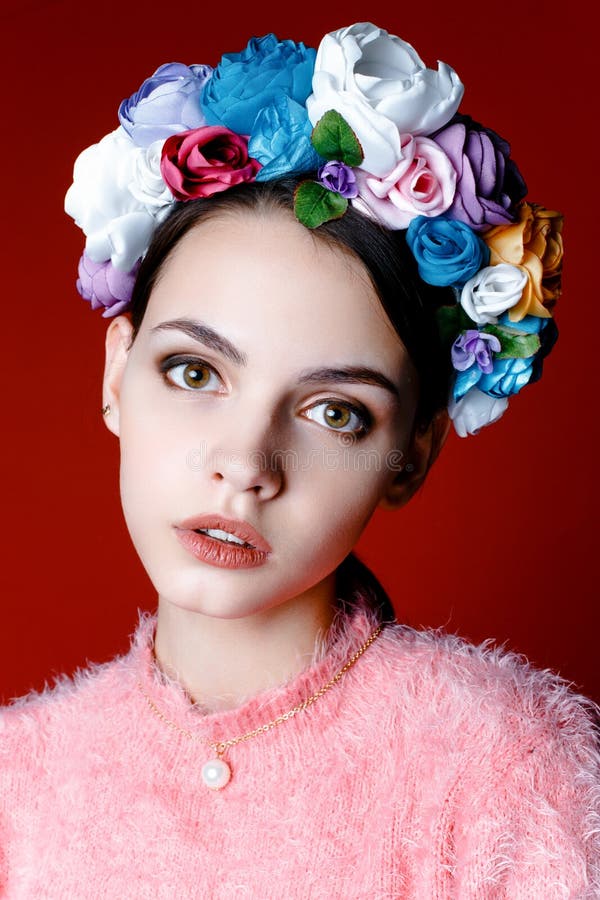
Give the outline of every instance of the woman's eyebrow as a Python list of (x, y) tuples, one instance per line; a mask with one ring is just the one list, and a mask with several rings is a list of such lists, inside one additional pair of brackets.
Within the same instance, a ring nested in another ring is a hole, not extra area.
[[(322, 382), (331, 382), (340, 384), (361, 383), (375, 385), (383, 388), (399, 401), (400, 395), (398, 387), (380, 371), (369, 367), (359, 366), (345, 366), (343, 367), (323, 367), (312, 370), (303, 370), (298, 377), (298, 382), (302, 384)], [(214, 329), (200, 321), (187, 318), (180, 318), (160, 323), (151, 329), (151, 333), (173, 330), (181, 331), (196, 341), (219, 352), (239, 366), (247, 366), (247, 356), (226, 338)]]
[(398, 388), (389, 378), (379, 371), (368, 367), (356, 366), (347, 366), (343, 367), (326, 367), (300, 373), (298, 380), (301, 384), (326, 381), (336, 383), (364, 383), (379, 386), (391, 393), (396, 399), (400, 399), (400, 393)]
[(247, 366), (247, 356), (227, 339), (209, 326), (199, 321), (186, 318), (180, 318), (163, 322), (151, 329), (152, 333), (171, 330), (179, 330), (198, 342), (221, 353), (237, 365), (242, 366)]

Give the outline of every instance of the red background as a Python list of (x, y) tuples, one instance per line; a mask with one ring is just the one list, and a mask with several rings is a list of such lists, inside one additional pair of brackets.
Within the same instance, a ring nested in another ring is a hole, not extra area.
[(74, 283), (84, 236), (62, 210), (76, 154), (117, 126), (117, 105), (164, 61), (216, 64), (222, 52), (241, 50), (250, 36), (271, 32), (316, 46), (324, 32), (368, 18), (414, 44), (429, 66), (439, 57), (454, 66), (467, 88), (461, 108), (508, 138), (529, 186), (529, 198), (565, 212), (567, 253), (563, 295), (555, 314), (561, 333), (540, 381), (513, 399), (503, 419), (473, 438), (461, 439), (452, 433), (422, 492), (402, 512), (377, 515), (357, 548), (393, 595), (399, 618), (417, 626), (442, 626), (477, 642), (489, 637), (525, 654), (535, 665), (553, 668), (594, 699), (600, 699), (600, 671), (597, 665), (598, 593), (595, 583), (597, 557), (596, 401), (597, 281), (588, 221), (598, 162), (585, 135), (594, 127), (589, 97), (597, 82), (591, 76), (592, 40), (566, 18), (563, 5), (483, 2), (399, 4), (391, 14), (387, 3), (243, 5), (157, 4), (128, 0), (5, 3), (0, 17), (4, 39), (2, 178), (3, 215), (2, 380), (3, 561), (0, 648), (0, 703), (90, 661), (102, 661), (127, 648), (139, 608), (155, 608), (155, 594), (129, 542), (118, 502), (118, 442), (103, 426), (99, 412), (105, 321), (77, 296)]

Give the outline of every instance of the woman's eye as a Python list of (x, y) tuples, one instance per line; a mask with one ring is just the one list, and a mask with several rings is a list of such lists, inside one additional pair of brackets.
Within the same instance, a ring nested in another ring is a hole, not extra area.
[(346, 402), (329, 400), (315, 404), (305, 411), (305, 415), (312, 420), (325, 425), (331, 429), (343, 432), (348, 432), (362, 435), (368, 431), (372, 420), (366, 410), (361, 410)]
[(192, 391), (209, 388), (214, 390), (221, 386), (221, 382), (214, 369), (209, 365), (200, 360), (177, 361), (173, 360), (165, 360), (161, 365), (161, 370), (166, 380), (183, 389)]

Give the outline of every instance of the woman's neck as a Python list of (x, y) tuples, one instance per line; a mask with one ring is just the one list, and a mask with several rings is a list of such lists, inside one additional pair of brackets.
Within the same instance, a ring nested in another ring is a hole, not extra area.
[(320, 642), (325, 638), (335, 615), (335, 578), (334, 574), (309, 591), (284, 603), (252, 615), (233, 619), (223, 619), (182, 608), (159, 596), (154, 655), (160, 669), (183, 686), (191, 699), (208, 712), (235, 708), (259, 692), (284, 684), (309, 665)]

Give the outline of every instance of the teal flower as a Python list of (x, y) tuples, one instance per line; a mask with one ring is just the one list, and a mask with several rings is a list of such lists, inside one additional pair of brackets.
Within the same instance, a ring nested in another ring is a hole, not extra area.
[[(517, 393), (527, 384), (538, 378), (537, 371), (541, 364), (541, 357), (547, 354), (546, 343), (542, 337), (539, 343), (540, 349), (530, 356), (508, 357), (494, 356), (491, 371), (485, 371), (475, 362), (468, 368), (457, 373), (453, 388), (453, 398), (456, 403), (475, 385), (482, 392), (494, 398), (505, 398)], [(509, 321), (508, 314), (499, 317), (499, 325), (509, 328), (511, 332), (532, 335), (540, 335), (552, 320), (530, 315), (517, 323)]]
[(525, 358), (496, 359), (491, 373), (486, 374), (475, 364), (467, 370), (457, 374), (453, 390), (454, 401), (458, 401), (476, 384), (479, 390), (495, 398), (507, 397), (516, 393), (529, 382), (532, 372), (533, 356)]
[(248, 147), (250, 155), (261, 163), (263, 167), (256, 178), (257, 181), (268, 181), (291, 172), (299, 173), (313, 171), (323, 162), (311, 143), (312, 126), (307, 115), (306, 108), (281, 92), (274, 102), (260, 110), (255, 120)]
[(423, 281), (435, 286), (446, 286), (461, 287), (483, 267), (488, 265), (490, 254), (489, 249), (480, 237), (468, 226), (462, 222), (449, 219), (441, 215), (434, 217), (418, 216), (411, 221), (406, 233), (406, 240), (417, 262), (419, 274)]
[(302, 106), (311, 92), (316, 50), (290, 40), (279, 41), (275, 34), (271, 33), (259, 38), (252, 38), (241, 53), (224, 54), (210, 79), (206, 84), (201, 97), (201, 105), (208, 124), (222, 125), (239, 134), (253, 136), (255, 120), (260, 110), (272, 104), (282, 93)]

